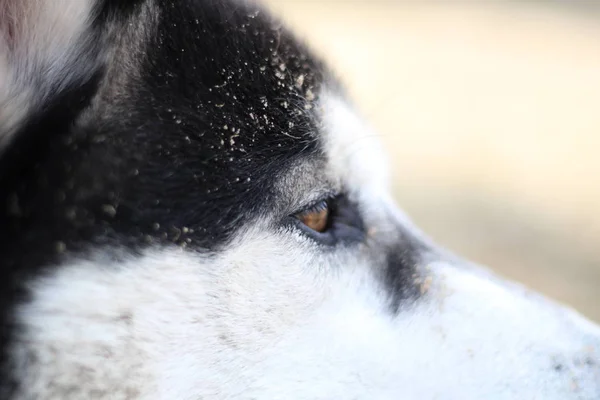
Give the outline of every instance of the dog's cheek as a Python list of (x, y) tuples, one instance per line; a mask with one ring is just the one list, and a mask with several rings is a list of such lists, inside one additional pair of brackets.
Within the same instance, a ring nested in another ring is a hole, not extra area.
[(250, 346), (255, 348), (267, 345), (276, 337), (284, 335), (288, 329), (296, 325), (320, 307), (327, 298), (330, 281), (333, 277), (331, 273), (330, 257), (321, 254), (310, 241), (299, 236), (291, 238), (287, 235), (261, 235), (245, 240), (243, 244), (225, 253), (218, 261), (220, 276), (216, 287), (220, 313), (229, 340), (242, 347)]

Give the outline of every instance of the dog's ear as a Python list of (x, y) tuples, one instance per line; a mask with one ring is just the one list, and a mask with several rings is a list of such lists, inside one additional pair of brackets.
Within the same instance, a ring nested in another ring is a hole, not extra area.
[(36, 110), (42, 108), (55, 97), (65, 90), (89, 78), (98, 66), (97, 37), (92, 32), (93, 15), (96, 8), (96, 0), (0, 0), (0, 151), (4, 147), (14, 132), (23, 121)]

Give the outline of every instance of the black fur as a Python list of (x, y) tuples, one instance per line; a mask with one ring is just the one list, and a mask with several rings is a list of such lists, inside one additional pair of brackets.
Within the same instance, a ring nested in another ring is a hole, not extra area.
[(401, 232), (400, 238), (394, 246), (386, 250), (385, 255), (385, 263), (386, 267), (383, 279), (390, 297), (390, 309), (393, 314), (397, 314), (401, 310), (410, 305), (428, 291), (428, 284), (426, 271), (419, 271), (417, 267), (423, 260), (425, 255), (431, 254), (431, 250), (429, 249), (417, 239), (399, 227), (398, 231)]

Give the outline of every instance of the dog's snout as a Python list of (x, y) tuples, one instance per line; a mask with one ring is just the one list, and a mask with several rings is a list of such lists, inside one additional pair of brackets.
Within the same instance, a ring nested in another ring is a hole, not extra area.
[[(600, 382), (600, 369), (596, 353), (596, 346), (591, 345), (581, 347), (581, 350), (572, 354), (561, 354), (551, 355), (550, 364), (552, 370), (556, 375), (556, 379), (571, 379), (574, 390), (578, 389), (586, 382)], [(598, 390), (598, 395), (600, 395), (600, 387)]]
[(424, 300), (428, 303), (427, 313), (439, 315), (438, 326), (443, 327), (440, 348), (466, 348), (465, 352), (469, 355), (466, 362), (471, 362), (471, 373), (485, 377), (495, 374), (503, 374), (509, 392), (530, 394), (546, 399), (600, 399), (600, 327), (572, 310), (524, 288), (498, 278), (484, 270), (480, 274), (476, 269), (463, 267), (452, 264), (436, 263), (428, 267), (433, 278)]
[(600, 398), (600, 327), (585, 319), (569, 309), (563, 309), (565, 316), (565, 322), (572, 329), (572, 334), (575, 338), (572, 351), (553, 356), (554, 365), (553, 363), (554, 371), (564, 379), (569, 379), (571, 387), (574, 392), (581, 392), (586, 398), (588, 391), (591, 398)]

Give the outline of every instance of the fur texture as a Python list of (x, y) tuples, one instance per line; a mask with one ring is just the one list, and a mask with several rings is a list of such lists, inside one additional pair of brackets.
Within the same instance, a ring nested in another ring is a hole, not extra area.
[[(292, 399), (473, 399), (486, 398), (596, 399), (600, 397), (600, 328), (575, 313), (441, 250), (414, 227), (389, 198), (385, 159), (372, 131), (344, 97), (343, 90), (323, 64), (276, 21), (257, 5), (230, 0), (42, 1), (0, 0), (0, 175), (0, 349), (1, 353), (0, 398), (14, 399)], [(325, 231), (316, 233), (294, 216), (324, 202), (331, 208)]]

